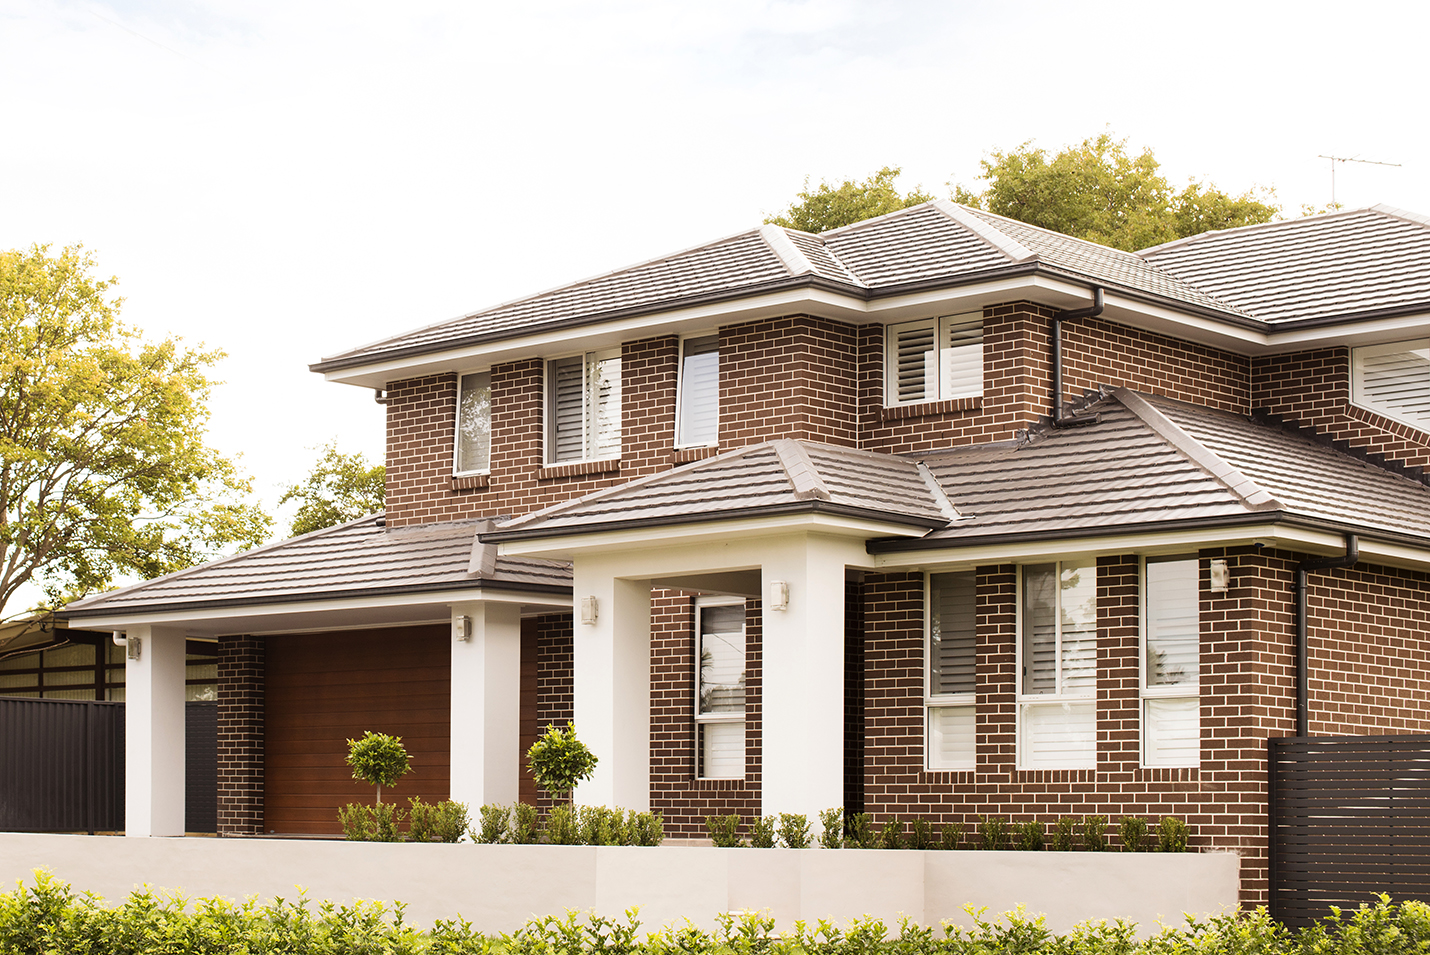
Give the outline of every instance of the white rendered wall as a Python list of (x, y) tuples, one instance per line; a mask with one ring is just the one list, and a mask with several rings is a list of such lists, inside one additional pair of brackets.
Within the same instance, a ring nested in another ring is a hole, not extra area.
[(471, 810), (485, 803), (512, 804), (518, 797), (520, 756), (520, 604), (477, 602), (452, 605), (453, 618), (470, 616), (473, 630), (469, 641), (451, 640), (451, 694), (450, 799), (467, 803)]
[(986, 906), (988, 919), (1024, 904), (1030, 914), (1046, 914), (1049, 928), (1062, 933), (1078, 922), (1097, 918), (1133, 920), (1143, 936), (1154, 933), (1157, 920), (1177, 925), (1185, 912), (1203, 916), (1236, 909), (1239, 859), (1234, 853), (1138, 853), (739, 849), (345, 843), (332, 841), (204, 838), (140, 840), (68, 835), (0, 833), (0, 880), (9, 888), (43, 864), (76, 889), (93, 891), (115, 904), (142, 884), (195, 897), (294, 899), (301, 885), (314, 908), (322, 901), (381, 900), (407, 902), (405, 920), (423, 927), (460, 915), (486, 933), (515, 930), (533, 917), (591, 910), (616, 919), (638, 904), (643, 925), (651, 930), (685, 918), (710, 931), (717, 913), (741, 909), (768, 910), (780, 930), (789, 930), (796, 919), (843, 921), (867, 914), (881, 918), (895, 932), (900, 914), (927, 926), (947, 920), (970, 927), (965, 905)]
[(138, 625), (127, 632), (127, 639), (140, 641), (139, 659), (126, 659), (125, 714), (125, 833), (131, 837), (182, 836), (185, 830), (185, 702), (186, 652), (184, 632)]

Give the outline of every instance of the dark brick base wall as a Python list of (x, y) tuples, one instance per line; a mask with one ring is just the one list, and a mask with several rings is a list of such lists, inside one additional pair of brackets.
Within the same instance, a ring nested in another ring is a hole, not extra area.
[(250, 636), (224, 636), (218, 640), (217, 787), (217, 827), (219, 835), (253, 835), (263, 833), (264, 805), (264, 639)]

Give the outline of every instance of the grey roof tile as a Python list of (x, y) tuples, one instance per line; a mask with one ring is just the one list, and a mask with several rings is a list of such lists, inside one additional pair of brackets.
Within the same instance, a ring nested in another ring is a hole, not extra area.
[(833, 254), (864, 284), (870, 287), (892, 286), (915, 281), (951, 277), (1003, 267), (1010, 264), (1010, 259), (977, 235), (948, 217), (931, 202), (824, 233), (820, 237)]
[(486, 579), (469, 573), (477, 531), (491, 522), (463, 521), (386, 530), (379, 515), (298, 537), (116, 591), (90, 597), (67, 606), (66, 612), (77, 616), (157, 608), (178, 609), (188, 605), (230, 601), (255, 603), (328, 599), (382, 592), (436, 590), (485, 586), (492, 589), (559, 589), (570, 586), (570, 570), (567, 564), (529, 558), (497, 557), (494, 573)]

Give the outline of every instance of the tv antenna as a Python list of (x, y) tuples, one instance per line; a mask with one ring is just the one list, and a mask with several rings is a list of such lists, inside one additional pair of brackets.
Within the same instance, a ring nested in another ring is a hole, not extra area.
[(1337, 208), (1335, 193), (1335, 172), (1337, 163), (1353, 162), (1394, 167), (1399, 167), (1403, 164), (1366, 160), (1355, 157), (1341, 157), (1330, 155), (1320, 154), (1318, 158), (1324, 158), (1331, 161), (1331, 209)]

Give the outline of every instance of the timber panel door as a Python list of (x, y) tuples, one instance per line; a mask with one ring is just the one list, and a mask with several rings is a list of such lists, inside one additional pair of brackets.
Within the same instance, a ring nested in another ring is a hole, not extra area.
[(425, 803), (448, 799), (449, 792), (450, 744), (450, 628), (425, 626), (269, 637), (266, 652), (265, 832), (283, 834), (339, 834), (338, 807), (351, 802), (373, 802), (374, 787), (353, 778), (345, 762), (348, 741), (369, 730), (402, 737), (414, 767), (394, 788), (383, 788), (382, 801), (407, 806), (409, 797), (420, 796)]

